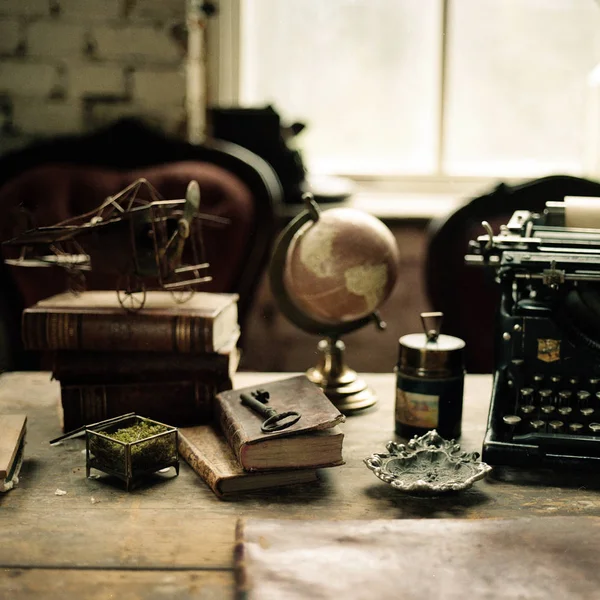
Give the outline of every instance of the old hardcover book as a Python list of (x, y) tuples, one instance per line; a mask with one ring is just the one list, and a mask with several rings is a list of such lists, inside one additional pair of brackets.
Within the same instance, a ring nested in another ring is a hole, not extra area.
[(178, 429), (178, 445), (180, 454), (192, 468), (213, 491), (219, 497), (226, 496), (238, 493), (299, 483), (317, 482), (318, 478), (315, 469), (299, 469), (283, 471), (249, 472), (243, 470), (237, 461), (235, 455), (221, 432), (212, 425), (203, 425), (194, 427)]
[(237, 370), (240, 358), (240, 351), (236, 346), (240, 333), (239, 328), (226, 345), (216, 352), (199, 354), (180, 354), (157, 352), (108, 352), (59, 350), (53, 353), (52, 370), (55, 379), (72, 383), (95, 383), (100, 379), (112, 383), (137, 381), (149, 381), (180, 380), (192, 376), (196, 378), (231, 378)]
[(84, 425), (131, 412), (174, 426), (191, 426), (210, 422), (213, 414), (214, 399), (218, 393), (233, 386), (229, 377), (213, 379), (195, 379), (191, 377), (186, 380), (172, 381), (138, 381), (127, 383), (83, 383), (71, 384), (67, 382), (61, 382), (61, 401), (63, 413), (63, 431), (70, 431)]
[(0, 415), (0, 492), (5, 492), (14, 487), (18, 482), (18, 476), (21, 465), (25, 440), (27, 417), (21, 414), (14, 415)]
[(24, 346), (29, 350), (68, 350), (168, 352), (193, 354), (217, 351), (227, 343), (238, 328), (237, 295), (197, 292), (186, 303), (177, 303), (169, 292), (157, 291), (148, 292), (144, 308), (134, 313), (128, 312), (121, 307), (115, 291), (89, 291), (77, 296), (70, 293), (61, 294), (41, 301), (24, 311), (22, 331)]
[(600, 517), (573, 516), (511, 519), (413, 519), (344, 521), (256, 519), (238, 522), (235, 554), (236, 598), (250, 600), (298, 600), (308, 598), (328, 599), (379, 600), (459, 600), (554, 599), (585, 600), (597, 598), (600, 587), (600, 573), (596, 549), (600, 532)]
[(248, 471), (332, 466), (343, 464), (342, 450), (343, 434), (337, 425), (344, 421), (344, 417), (317, 386), (302, 375), (259, 386), (270, 393), (269, 406), (278, 412), (297, 411), (301, 416), (297, 423), (286, 429), (264, 434), (260, 427), (266, 418), (241, 403), (241, 393), (250, 394), (258, 388), (246, 388), (219, 393), (216, 398), (215, 413), (224, 434), (242, 467)]

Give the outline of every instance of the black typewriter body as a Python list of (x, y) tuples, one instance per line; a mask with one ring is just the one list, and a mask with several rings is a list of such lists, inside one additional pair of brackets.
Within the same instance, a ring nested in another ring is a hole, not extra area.
[(467, 263), (494, 267), (501, 290), (501, 300), (496, 323), (494, 380), (486, 434), (481, 458), (489, 464), (534, 467), (600, 469), (600, 230), (564, 227), (564, 203), (549, 203), (543, 214), (517, 211), (496, 237), (484, 222), (488, 234), (471, 243), (471, 253), (466, 257)]

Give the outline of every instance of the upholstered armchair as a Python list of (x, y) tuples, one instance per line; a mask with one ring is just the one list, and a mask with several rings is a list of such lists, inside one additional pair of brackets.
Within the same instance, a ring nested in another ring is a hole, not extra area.
[[(267, 263), (275, 231), (275, 207), (281, 200), (281, 187), (273, 169), (261, 158), (249, 151), (229, 142), (213, 141), (198, 146), (168, 137), (136, 121), (126, 120), (95, 133), (46, 141), (0, 159), (0, 242), (9, 239), (25, 228), (51, 225), (95, 208), (108, 196), (113, 195), (138, 178), (146, 178), (164, 198), (183, 198), (190, 179), (198, 180), (201, 191), (201, 212), (223, 218), (227, 224), (204, 221), (202, 227), (203, 244), (213, 280), (201, 288), (207, 291), (238, 293), (242, 329), (261, 274)], [(22, 268), (10, 266), (2, 262), (0, 266), (0, 370), (37, 368), (37, 358), (24, 351), (21, 343), (20, 318), (23, 309), (42, 299), (68, 289), (65, 270), (56, 268)], [(91, 270), (86, 277), (87, 289), (116, 289), (116, 282)], [(3, 253), (6, 258), (11, 250), (5, 246)]]

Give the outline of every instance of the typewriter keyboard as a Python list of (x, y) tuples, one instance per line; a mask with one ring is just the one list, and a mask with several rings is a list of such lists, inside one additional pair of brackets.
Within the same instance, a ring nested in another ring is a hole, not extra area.
[(524, 385), (518, 386), (512, 385), (508, 393), (513, 399), (505, 404), (508, 409), (502, 417), (505, 440), (521, 441), (549, 438), (569, 438), (573, 436), (600, 436), (600, 378), (585, 378), (554, 375), (535, 374)]

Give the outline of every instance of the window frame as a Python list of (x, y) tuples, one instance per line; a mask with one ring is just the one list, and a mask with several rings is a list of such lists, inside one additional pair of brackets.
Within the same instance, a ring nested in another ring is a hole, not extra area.
[[(441, 21), (442, 40), (441, 45), (441, 61), (439, 91), (440, 104), (438, 120), (436, 171), (426, 175), (373, 175), (355, 172), (335, 174), (351, 180), (361, 194), (380, 196), (440, 195), (446, 203), (448, 196), (456, 197), (473, 195), (488, 191), (500, 181), (509, 185), (521, 182), (524, 178), (505, 176), (479, 176), (449, 175), (443, 172), (442, 167), (444, 160), (446, 125), (448, 62), (448, 47), (450, 36), (450, 24), (449, 13), (451, 0), (440, 0), (442, 4)], [(217, 15), (208, 21), (206, 31), (206, 60), (207, 106), (234, 106), (239, 104), (240, 90), (240, 76), (242, 41), (242, 0), (220, 0)]]

